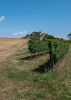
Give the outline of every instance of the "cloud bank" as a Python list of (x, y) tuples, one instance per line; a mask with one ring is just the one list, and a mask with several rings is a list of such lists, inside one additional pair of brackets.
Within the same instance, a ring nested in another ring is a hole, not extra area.
[(27, 33), (27, 31), (21, 31), (19, 32), (13, 33), (14, 36), (23, 35), (24, 37)]
[(5, 17), (4, 16), (0, 16), (0, 22), (4, 21), (5, 19)]

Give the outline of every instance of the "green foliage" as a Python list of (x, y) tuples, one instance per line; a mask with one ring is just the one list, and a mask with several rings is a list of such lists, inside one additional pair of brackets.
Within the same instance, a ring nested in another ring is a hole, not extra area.
[(55, 37), (51, 35), (45, 34), (44, 38), (42, 39), (44, 40), (51, 39), (55, 39)]
[(48, 51), (49, 47), (48, 49), (48, 42), (37, 40), (29, 40), (28, 44), (29, 48), (29, 51), (32, 53), (36, 53), (41, 52)]
[(69, 37), (71, 41), (71, 31), (68, 35), (68, 39)]
[(31, 40), (28, 42), (29, 50), (31, 53), (35, 53), (48, 51), (51, 52), (49, 51), (51, 47), (50, 46), (49, 41), (50, 41), (52, 45), (53, 59), (55, 64), (60, 58), (62, 58), (63, 55), (68, 51), (69, 45), (65, 43), (64, 42), (57, 39), (51, 39), (47, 41), (33, 40)]
[(54, 64), (56, 62), (68, 51), (69, 45), (63, 42), (56, 39), (52, 39), (54, 40), (51, 40), (52, 45), (52, 49), (54, 58)]

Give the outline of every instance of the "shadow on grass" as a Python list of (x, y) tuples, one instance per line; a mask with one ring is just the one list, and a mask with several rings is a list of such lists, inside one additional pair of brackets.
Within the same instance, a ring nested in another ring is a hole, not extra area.
[(31, 55), (23, 58), (20, 58), (20, 60), (29, 60), (37, 57), (40, 56), (41, 56), (49, 53), (47, 52), (46, 51), (43, 55), (43, 53)]
[(50, 60), (47, 61), (49, 62), (44, 63), (44, 64), (39, 66), (39, 67), (34, 69), (33, 71), (32, 69), (33, 72), (42, 73), (48, 72), (49, 70), (53, 69), (50, 64)]

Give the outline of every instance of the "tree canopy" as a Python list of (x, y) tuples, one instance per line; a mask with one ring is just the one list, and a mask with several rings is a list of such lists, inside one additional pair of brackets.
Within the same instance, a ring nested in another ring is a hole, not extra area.
[(68, 39), (69, 37), (71, 41), (71, 31), (68, 35)]

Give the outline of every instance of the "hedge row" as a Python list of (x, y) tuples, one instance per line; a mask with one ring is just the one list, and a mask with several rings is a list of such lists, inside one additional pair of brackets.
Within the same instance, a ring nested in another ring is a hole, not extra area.
[(48, 42), (37, 40), (29, 40), (28, 45), (29, 50), (31, 53), (35, 53), (47, 51), (49, 50), (48, 43)]
[(55, 40), (51, 40), (52, 48), (53, 55), (54, 63), (58, 61), (65, 53), (67, 53), (69, 46), (69, 45), (61, 41), (54, 39)]
[(47, 41), (33, 40), (29, 40), (28, 45), (29, 51), (32, 53), (45, 52), (46, 51), (50, 52), (51, 47), (50, 46), (50, 42), (52, 46), (53, 57), (54, 63), (56, 62), (68, 51), (69, 45), (63, 42), (56, 39), (52, 39), (50, 40), (46, 42)]

